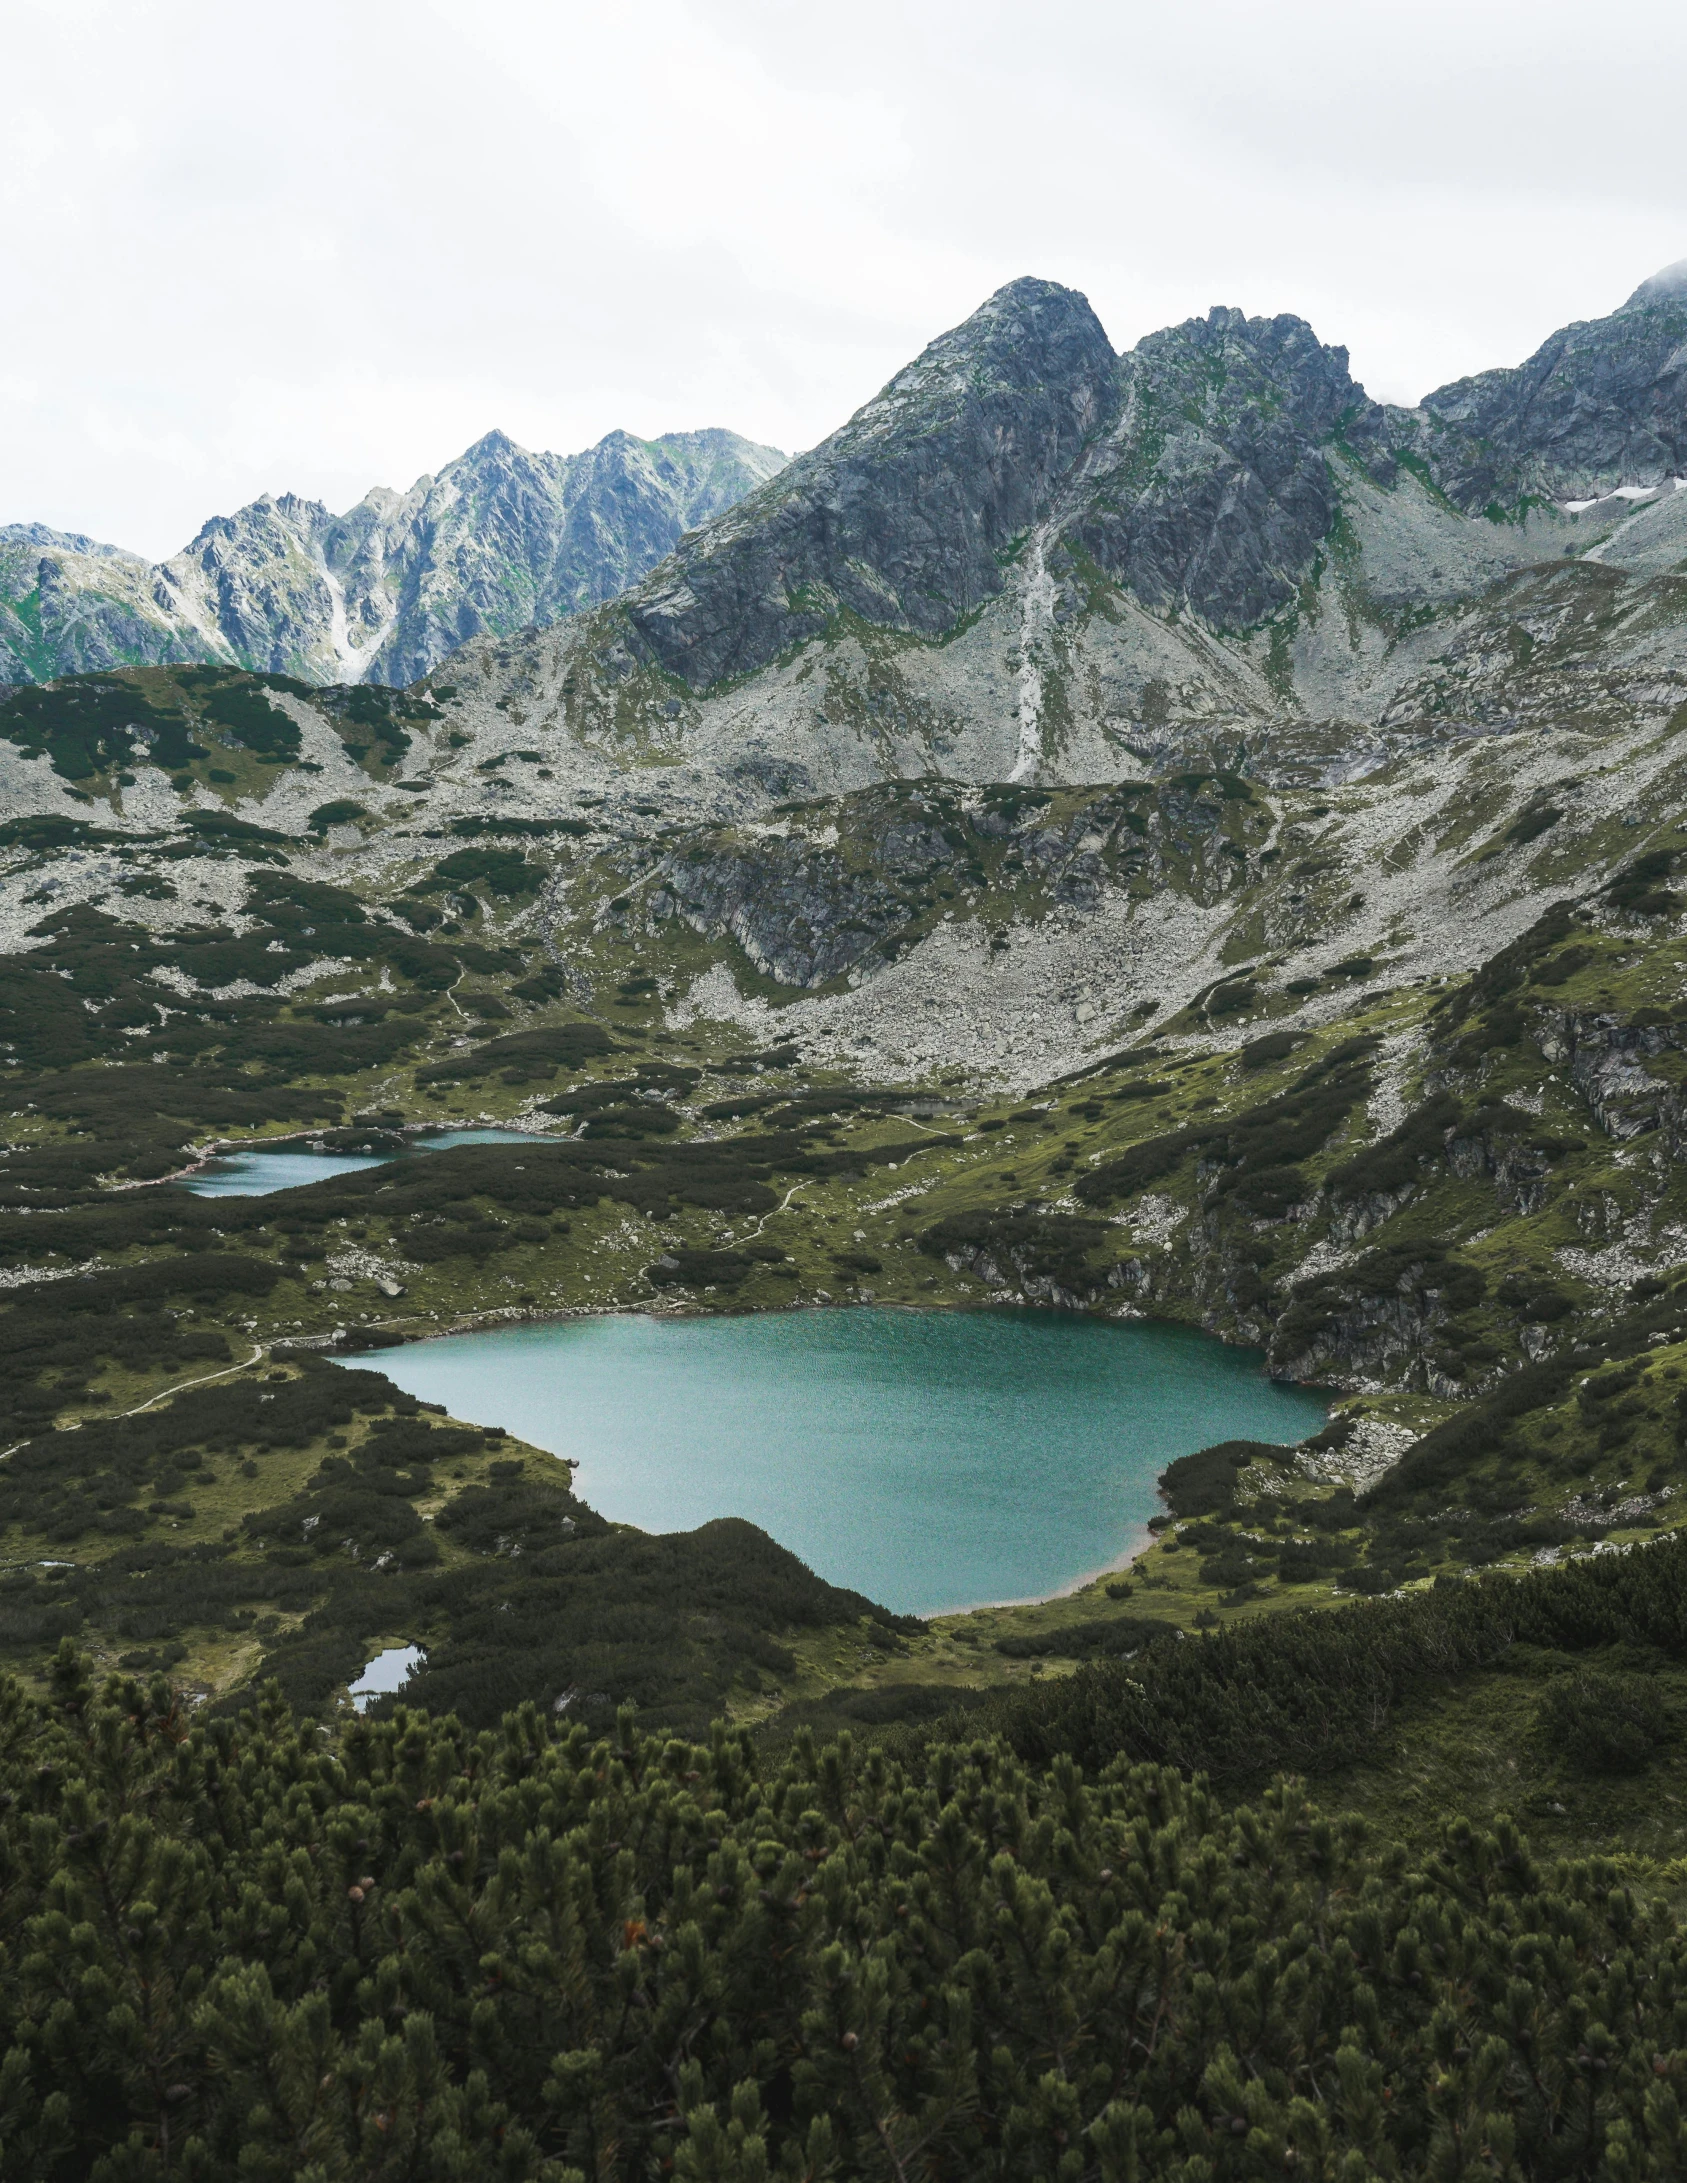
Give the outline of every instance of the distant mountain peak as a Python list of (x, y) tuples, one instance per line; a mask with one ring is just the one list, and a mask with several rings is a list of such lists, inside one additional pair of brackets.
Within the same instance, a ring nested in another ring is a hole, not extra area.
[(1022, 275), (1000, 286), (974, 314), (973, 318), (1033, 315), (1051, 306), (1066, 310), (1079, 305), (1086, 313), (1091, 307), (1080, 291), (1040, 276)]
[(404, 492), (376, 486), (342, 516), (291, 492), (264, 493), (235, 512), (211, 516), (184, 550), (160, 566), (37, 523), (0, 528), (0, 683), (124, 665), (214, 660), (319, 682), (410, 682), (472, 636), (546, 625), (635, 585), (688, 532), (729, 508), (782, 467), (784, 455), (719, 428), (640, 441), (619, 430), (578, 455), (534, 454), (494, 427), (435, 475), (422, 475)]
[(1661, 268), (1640, 285), (1622, 308), (1629, 309), (1687, 299), (1687, 256)]
[(85, 556), (140, 561), (144, 558), (124, 548), (92, 539), (83, 534), (62, 532), (37, 521), (0, 525), (0, 547), (8, 546)]

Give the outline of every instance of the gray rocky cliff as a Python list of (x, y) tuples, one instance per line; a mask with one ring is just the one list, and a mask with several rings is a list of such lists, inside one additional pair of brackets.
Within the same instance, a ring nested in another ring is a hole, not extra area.
[(314, 670), (319, 661), (335, 658), (333, 597), (323, 578), (318, 541), (334, 520), (324, 505), (290, 494), (263, 497), (234, 514), (210, 519), (187, 548), (158, 570), (158, 591), (180, 621), (202, 632), (213, 655), (264, 671), (293, 673), (310, 680), (329, 679)]
[(1592, 500), (1620, 486), (1649, 486), (1687, 472), (1687, 277), (1679, 264), (1651, 277), (1615, 314), (1560, 329), (1521, 366), (1485, 372), (1438, 389), (1424, 399), (1425, 451), (1441, 487), (1457, 505), (1471, 512), (1493, 506), (1509, 512), (1530, 494), (1554, 500)]
[(999, 291), (971, 318), (934, 342), (848, 423), (727, 516), (682, 547), (624, 606), (637, 647), (662, 668), (697, 689), (765, 667), (787, 649), (827, 630), (842, 612), (883, 627), (936, 637), (1003, 589), (1007, 564), (1090, 436), (1108, 420), (1117, 397), (1117, 360), (1085, 298), (1052, 282), (1022, 278)]
[(1260, 621), (1288, 598), (1335, 522), (1338, 500), (1329, 454), (1339, 446), (1386, 486), (1394, 477), (1385, 413), (1349, 375), (1347, 351), (1323, 345), (1305, 322), (1293, 316), (1251, 320), (1235, 309), (1216, 308), (1206, 317), (1148, 336), (1122, 360), (1119, 419), (1088, 466), (1080, 506), (1065, 534), (1105, 571), (1153, 608), (1189, 607), (1215, 628), (1242, 628)]
[(371, 498), (340, 520), (323, 542), (330, 566), (344, 583), (349, 607), (385, 615), (365, 672), (368, 679), (408, 684), (473, 636), (546, 626), (626, 590), (673, 550), (685, 533), (719, 515), (781, 467), (781, 455), (713, 429), (644, 442), (618, 431), (578, 457), (531, 454), (500, 433), (490, 433), (435, 478), (424, 478), (404, 497)]

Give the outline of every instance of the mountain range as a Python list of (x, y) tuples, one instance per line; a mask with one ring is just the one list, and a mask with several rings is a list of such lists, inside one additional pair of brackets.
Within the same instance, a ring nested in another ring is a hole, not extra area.
[(729, 764), (758, 749), (787, 776), (830, 786), (928, 770), (974, 778), (1108, 779), (1168, 750), (1242, 741), (1343, 764), (1399, 737), (1527, 718), (1564, 703), (1570, 674), (1578, 709), (1680, 703), (1683, 636), (1678, 569), (1687, 535), (1687, 265), (1654, 276), (1611, 316), (1557, 332), (1526, 363), (1437, 389), (1413, 410), (1374, 403), (1350, 375), (1347, 356), (1298, 319), (1217, 309), (1115, 355), (1085, 299), (1046, 281), (1016, 281), (910, 365), (844, 427), (697, 534), (619, 600), (490, 658), (472, 643), (452, 664), (459, 691), (518, 680), (531, 710), (595, 747), (606, 716), (701, 760), (721, 733)]
[(543, 625), (624, 590), (669, 552), (684, 532), (718, 514), (778, 469), (784, 456), (723, 430), (703, 430), (642, 441), (617, 431), (579, 455), (532, 454), (496, 430), (404, 493), (376, 487), (342, 516), (298, 495), (264, 496), (233, 515), (210, 520), (183, 551), (161, 564), (81, 536), (26, 522), (0, 527), (0, 681), (25, 682), (128, 664), (204, 661), (284, 673), (312, 683), (409, 682), (469, 637)]

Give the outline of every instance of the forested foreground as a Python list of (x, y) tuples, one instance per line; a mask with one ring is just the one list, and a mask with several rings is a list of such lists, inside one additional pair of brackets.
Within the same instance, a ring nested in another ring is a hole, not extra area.
[[(1484, 1831), (1452, 1818), (1428, 1841), (1393, 1847), (1281, 1783), (1244, 1806), (1124, 1750), (1086, 1774), (1065, 1752), (1039, 1766), (999, 1737), (903, 1749), (797, 1741), (777, 1760), (719, 1728), (708, 1746), (639, 1735), (628, 1710), (607, 1739), (523, 1709), (489, 1731), (410, 1711), (325, 1729), (271, 1697), (252, 1712), (186, 1718), (163, 1678), (93, 1681), (67, 1642), (42, 1700), (0, 1685), (0, 2173), (55, 2183), (153, 2178), (887, 2178), (1078, 2178), (1669, 2177), (1687, 2163), (1687, 1949), (1672, 1916), (1600, 1857), (1543, 1866), (1509, 1821)], [(1362, 1666), (1375, 1607), (1296, 1623), (1353, 1626), (1341, 1659)], [(1199, 1704), (1202, 1659), (1229, 1678), (1216, 1646), (1187, 1642), (1186, 1693)], [(1631, 1582), (1605, 1587), (1605, 1623), (1624, 1627)]]

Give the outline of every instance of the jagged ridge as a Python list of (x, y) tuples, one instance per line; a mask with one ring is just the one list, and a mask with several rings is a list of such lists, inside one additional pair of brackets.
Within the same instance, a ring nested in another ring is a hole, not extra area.
[(234, 514), (211, 519), (183, 552), (156, 566), (123, 550), (31, 523), (0, 528), (0, 681), (24, 682), (127, 664), (217, 661), (319, 682), (410, 682), (472, 636), (544, 626), (622, 591), (663, 557), (689, 528), (718, 514), (780, 467), (783, 457), (720, 429), (642, 441), (618, 431), (578, 456), (528, 452), (500, 432), (490, 432), (437, 475), (421, 477), (405, 494), (377, 487), (344, 516), (297, 495), (264, 496)]

